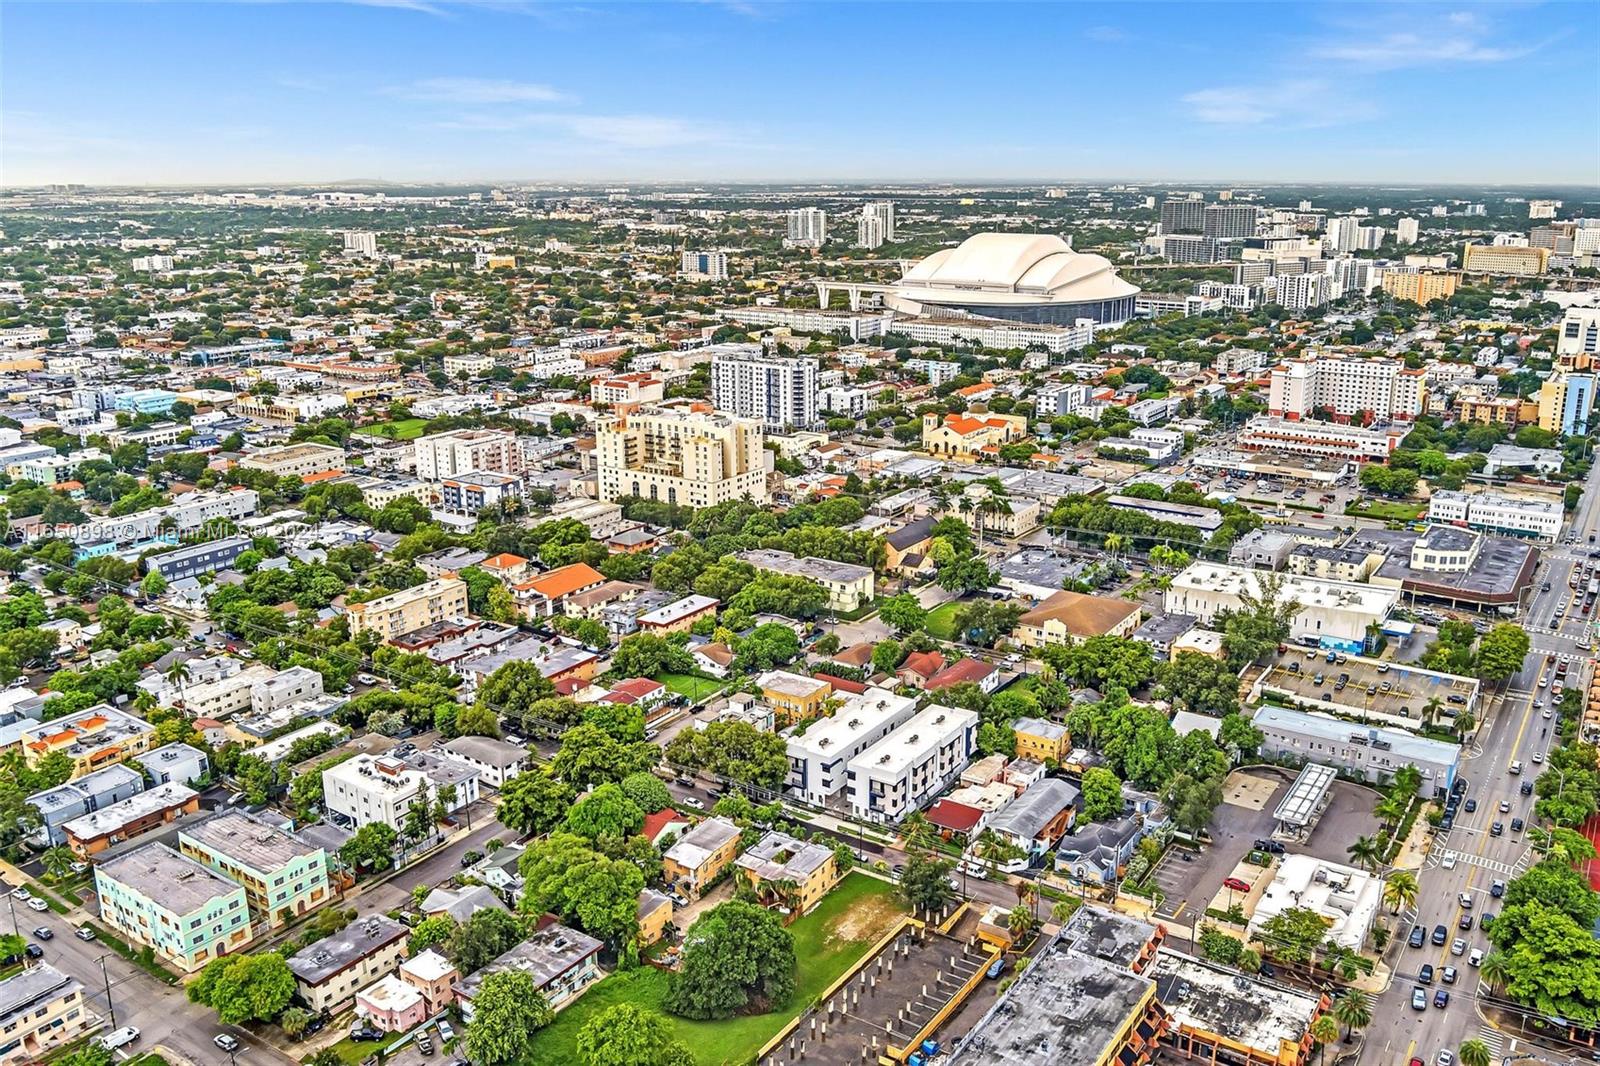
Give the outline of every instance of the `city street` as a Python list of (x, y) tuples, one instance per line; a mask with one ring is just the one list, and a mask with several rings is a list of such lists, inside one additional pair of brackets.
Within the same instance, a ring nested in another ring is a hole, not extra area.
[[(1531, 650), (1522, 670), (1512, 678), (1462, 758), (1461, 776), (1469, 782), (1464, 797), (1477, 801), (1474, 813), (1459, 810), (1452, 829), (1438, 837), (1419, 876), (1421, 889), (1415, 910), (1403, 914), (1390, 955), (1396, 974), (1390, 989), (1376, 1001), (1362, 1062), (1379, 1066), (1405, 1066), (1413, 1055), (1431, 1064), (1440, 1048), (1456, 1049), (1463, 1040), (1478, 1037), (1499, 1057), (1514, 1053), (1510, 1040), (1483, 1023), (1477, 1011), (1478, 980), (1467, 959), (1474, 947), (1489, 951), (1489, 942), (1479, 927), (1483, 914), (1500, 910), (1490, 891), (1495, 880), (1508, 881), (1536, 861), (1524, 833), (1511, 830), (1513, 817), (1531, 822), (1534, 797), (1521, 795), (1519, 786), (1536, 778), (1541, 769), (1532, 759), (1555, 743), (1554, 720), (1543, 717), (1553, 702), (1549, 687), (1539, 688), (1539, 678), (1554, 676), (1547, 656), (1572, 655), (1566, 686), (1585, 686), (1590, 670), (1589, 654), (1578, 646), (1589, 638), (1594, 621), (1581, 613), (1582, 594), (1567, 587), (1570, 574), (1588, 561), (1588, 535), (1600, 529), (1600, 466), (1589, 475), (1583, 500), (1569, 528), (1577, 536), (1574, 545), (1558, 544), (1549, 549), (1522, 621), (1531, 638)], [(1418, 970), (1423, 964), (1455, 966), (1461, 975), (1454, 986), (1418, 984)], [(1422, 949), (1408, 948), (1404, 942), (1413, 924), (1422, 926), (1430, 939)], [(1422, 986), (1430, 1004), (1423, 1012), (1411, 1009), (1412, 991)], [(1434, 991), (1443, 987), (1452, 994), (1447, 1009), (1432, 1007)], [(1447, 933), (1444, 947), (1432, 944), (1433, 930), (1442, 924)], [(1459, 936), (1467, 944), (1462, 956), (1453, 956), (1450, 943)], [(1474, 916), (1470, 932), (1457, 928), (1464, 912)], [(1551, 627), (1563, 600), (1569, 601), (1558, 626)], [(1462, 893), (1473, 901), (1469, 911), (1460, 905)], [(1522, 763), (1521, 776), (1510, 773), (1512, 762)], [(1502, 836), (1491, 834), (1495, 821), (1503, 824)]]

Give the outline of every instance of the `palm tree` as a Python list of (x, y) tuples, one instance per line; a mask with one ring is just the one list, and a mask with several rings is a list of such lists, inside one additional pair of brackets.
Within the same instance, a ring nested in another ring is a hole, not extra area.
[(1113, 560), (1117, 558), (1121, 551), (1125, 550), (1128, 544), (1126, 536), (1116, 533), (1111, 533), (1106, 536), (1103, 543), (1103, 547), (1110, 555)]
[(1409, 806), (1408, 800), (1403, 796), (1391, 794), (1384, 797), (1374, 808), (1374, 814), (1386, 828), (1398, 825), (1404, 818)]
[(1487, 1045), (1481, 1040), (1475, 1038), (1464, 1041), (1459, 1045), (1457, 1054), (1462, 1066), (1490, 1066), (1492, 1055)]
[(906, 849), (931, 850), (938, 837), (938, 831), (920, 809), (912, 812), (901, 824), (901, 836)]
[(1492, 951), (1481, 960), (1479, 967), (1479, 977), (1497, 989), (1501, 987), (1509, 977), (1511, 968), (1507, 957), (1502, 951)]
[(76, 855), (67, 847), (58, 845), (47, 850), (41, 855), (41, 861), (45, 872), (54, 880), (59, 882), (69, 877), (72, 871), (72, 865), (76, 860)]
[(1356, 865), (1371, 872), (1375, 871), (1382, 858), (1382, 850), (1376, 838), (1368, 836), (1358, 836), (1355, 842), (1347, 848), (1347, 853)]
[(1036, 920), (1027, 907), (1019, 904), (1008, 913), (1006, 921), (1014, 944), (1021, 942), (1032, 929)]
[(178, 702), (182, 702), (185, 698), (185, 684), (193, 675), (185, 660), (177, 660), (165, 672), (165, 679), (178, 689)]
[(1395, 772), (1392, 779), (1393, 787), (1393, 792), (1403, 797), (1408, 801), (1414, 796), (1422, 781), (1421, 771), (1411, 764), (1407, 764)]
[(1442, 705), (1440, 700), (1436, 697), (1430, 697), (1425, 703), (1421, 711), (1421, 722), (1425, 727), (1433, 724)]
[(1052, 905), (1050, 918), (1052, 922), (1058, 925), (1064, 925), (1076, 911), (1078, 905), (1073, 901), (1069, 900), (1057, 901)]
[(1318, 1017), (1312, 1024), (1308, 1032), (1319, 1048), (1319, 1064), (1325, 1062), (1326, 1045), (1340, 1038), (1339, 1025), (1332, 1017), (1325, 1014)]
[(1343, 1039), (1348, 1042), (1354, 1030), (1363, 1028), (1372, 1022), (1372, 1002), (1369, 994), (1357, 988), (1347, 988), (1334, 1005), (1333, 1012), (1336, 1019), (1347, 1028)]
[(1402, 908), (1411, 906), (1415, 903), (1419, 893), (1419, 883), (1415, 873), (1408, 870), (1396, 870), (1391, 872), (1385, 883), (1384, 890), (1384, 899), (1394, 908), (1394, 912), (1397, 916)]

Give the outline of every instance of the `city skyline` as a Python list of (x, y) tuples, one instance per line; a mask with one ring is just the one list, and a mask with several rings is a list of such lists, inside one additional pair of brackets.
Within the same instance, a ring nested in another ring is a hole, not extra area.
[[(1545, 185), (1600, 185), (1600, 149), (1592, 133), (1600, 99), (1586, 45), (1600, 28), (1600, 10), (1588, 5), (1073, 5), (1049, 6), (748, 4), (566, 5), (373, 0), (361, 3), (7, 5), (3, 65), (2, 179), (8, 188), (63, 181), (99, 185), (490, 181), (787, 182), (1123, 180)], [(1523, 91), (1531, 68), (1542, 85), (1536, 109)]]

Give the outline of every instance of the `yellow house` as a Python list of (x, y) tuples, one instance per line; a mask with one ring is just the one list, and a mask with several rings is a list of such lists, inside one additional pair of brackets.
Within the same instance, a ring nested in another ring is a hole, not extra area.
[(50, 755), (59, 752), (65, 754), (72, 762), (72, 778), (77, 778), (105, 766), (142, 753), (153, 746), (156, 730), (147, 722), (105, 703), (60, 718), (36, 724), (21, 734), (20, 741), (26, 765), (33, 767)]
[(1027, 433), (1027, 418), (1021, 415), (1006, 415), (981, 412), (945, 415), (942, 419), (934, 412), (923, 415), (922, 448), (931, 455), (969, 460), (991, 453), (1001, 445), (1023, 438)]
[(840, 878), (833, 850), (821, 844), (802, 841), (774, 829), (737, 859), (738, 876), (752, 887), (764, 901), (786, 908), (793, 917), (804, 914), (816, 906)]
[(738, 852), (741, 830), (734, 822), (721, 817), (712, 817), (685, 832), (663, 856), (663, 875), (665, 883), (691, 897), (698, 896), (725, 869), (733, 862)]
[(637, 911), (639, 927), (637, 938), (638, 945), (641, 949), (656, 943), (664, 937), (668, 925), (672, 923), (674, 916), (674, 908), (669, 896), (650, 888), (646, 888), (640, 891)]
[(1039, 647), (1052, 644), (1066, 644), (1071, 640), (1103, 635), (1130, 636), (1140, 623), (1140, 607), (1136, 602), (1081, 594), (1067, 589), (1054, 594), (1020, 617), (1013, 639), (1025, 647)]
[(0, 982), (0, 1065), (9, 1066), (42, 1061), (41, 1056), (52, 1048), (76, 1040), (96, 1017), (90, 1010), (80, 981), (46, 963), (41, 963), (16, 973)]
[(773, 709), (776, 717), (783, 725), (819, 716), (823, 713), (825, 704), (833, 690), (828, 682), (782, 670), (772, 670), (758, 678), (757, 683), (764, 699)]
[(1041, 762), (1051, 761), (1059, 765), (1071, 750), (1070, 734), (1063, 724), (1039, 718), (1021, 718), (1014, 721), (1013, 726), (1016, 742), (1016, 757)]

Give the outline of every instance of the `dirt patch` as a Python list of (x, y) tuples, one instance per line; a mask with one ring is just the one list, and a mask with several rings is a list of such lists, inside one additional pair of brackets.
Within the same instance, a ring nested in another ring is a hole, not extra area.
[(828, 933), (828, 942), (841, 941), (861, 942), (874, 940), (880, 936), (900, 917), (901, 913), (892, 899), (879, 895), (865, 898), (852, 905), (849, 911), (841, 915), (831, 923)]

